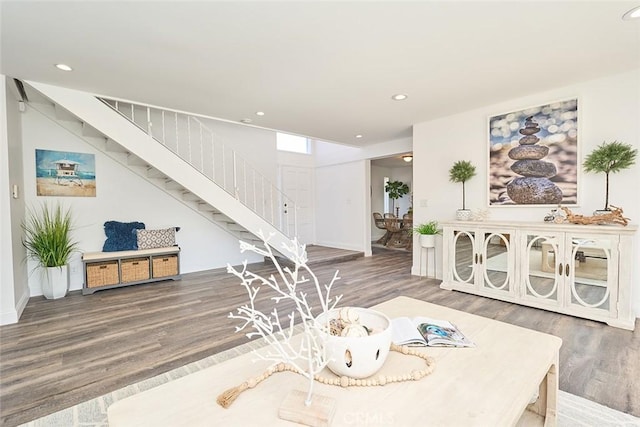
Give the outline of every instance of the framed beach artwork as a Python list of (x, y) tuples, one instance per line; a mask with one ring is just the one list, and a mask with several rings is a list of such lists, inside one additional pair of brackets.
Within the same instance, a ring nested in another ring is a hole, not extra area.
[(61, 196), (92, 197), (96, 196), (95, 156), (92, 154), (36, 149), (36, 184), (38, 196)]
[(489, 153), (488, 182), (489, 206), (540, 205), (578, 205), (578, 99), (569, 99), (489, 117)]

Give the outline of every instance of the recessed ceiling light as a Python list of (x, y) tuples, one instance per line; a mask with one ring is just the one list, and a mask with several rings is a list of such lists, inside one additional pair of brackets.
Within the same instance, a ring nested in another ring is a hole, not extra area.
[(252, 122), (252, 119), (248, 118), (244, 118), (239, 121), (241, 122), (247, 124)]
[(55, 67), (61, 70), (66, 71), (72, 71), (72, 68), (69, 66), (65, 64), (59, 63), (60, 64), (55, 64)]
[(361, 138), (364, 136), (360, 134), (358, 134), (354, 136), (356, 137), (354, 138)]
[(408, 163), (412, 161), (413, 160), (413, 156), (411, 155), (405, 155), (401, 157), (403, 158), (402, 159), (406, 162)]
[(263, 116), (266, 114), (262, 111), (257, 111), (255, 114), (258, 116)]
[(639, 6), (630, 10), (623, 15), (622, 19), (625, 20), (637, 19), (640, 18), (640, 6)]
[(407, 99), (409, 97), (405, 94), (396, 94), (391, 97), (394, 100), (399, 101)]

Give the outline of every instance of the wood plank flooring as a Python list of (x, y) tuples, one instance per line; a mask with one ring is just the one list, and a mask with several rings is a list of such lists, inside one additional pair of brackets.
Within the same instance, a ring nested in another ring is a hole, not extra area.
[[(0, 425), (15, 426), (183, 365), (245, 342), (246, 338), (233, 332), (237, 322), (227, 319), (228, 313), (248, 301), (240, 282), (223, 269), (185, 274), (182, 281), (169, 281), (96, 292), (92, 295), (83, 296), (77, 291), (60, 300), (50, 301), (37, 297), (30, 300), (19, 323), (0, 327)], [(315, 265), (313, 270), (323, 283), (328, 282), (338, 268), (341, 279), (335, 284), (334, 293), (344, 295), (343, 305), (371, 306), (399, 295), (408, 296), (559, 336), (564, 340), (560, 356), (560, 389), (640, 417), (640, 321), (634, 333), (599, 323), (480, 297), (439, 289), (439, 281), (410, 275), (411, 253), (375, 248), (373, 257), (352, 257), (343, 262), (334, 259)], [(275, 272), (273, 266), (260, 263), (249, 266), (251, 271), (265, 275)], [(309, 248), (310, 258), (322, 259), (322, 247)], [(267, 308), (269, 294), (265, 293), (257, 303)]]

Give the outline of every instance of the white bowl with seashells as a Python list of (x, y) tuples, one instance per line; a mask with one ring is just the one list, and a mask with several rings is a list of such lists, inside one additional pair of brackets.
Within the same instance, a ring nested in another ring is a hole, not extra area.
[(324, 337), (328, 360), (328, 368), (337, 375), (346, 376), (357, 379), (366, 378), (374, 374), (381, 368), (389, 353), (391, 342), (391, 321), (386, 315), (371, 309), (355, 307), (344, 307), (338, 309), (334, 309), (318, 316), (317, 320), (326, 324), (330, 333)]

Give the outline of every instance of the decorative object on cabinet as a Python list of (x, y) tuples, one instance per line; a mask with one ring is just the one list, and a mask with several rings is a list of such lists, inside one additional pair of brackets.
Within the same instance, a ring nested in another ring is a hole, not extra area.
[[(489, 117), (489, 162), (488, 191), (490, 206), (513, 205), (541, 205), (556, 204), (576, 205), (578, 192), (577, 172), (578, 158), (578, 99), (569, 99)], [(512, 143), (517, 140), (519, 144), (513, 148)], [(553, 176), (553, 182), (548, 179)]]
[(467, 181), (476, 175), (476, 167), (469, 161), (456, 161), (449, 171), (449, 177), (451, 182), (456, 183), (462, 183), (462, 209), (457, 210), (456, 217), (459, 220), (469, 220), (471, 217), (471, 211), (466, 209), (465, 181)]
[(601, 144), (586, 157), (583, 165), (585, 172), (605, 173), (606, 179), (605, 190), (605, 202), (603, 211), (595, 211), (594, 215), (610, 212), (609, 197), (609, 174), (619, 172), (632, 166), (635, 162), (638, 150), (629, 145), (614, 140), (613, 142)]
[(474, 221), (484, 221), (488, 219), (490, 215), (488, 209), (476, 208), (477, 209), (473, 209), (471, 215), (471, 219)]
[(595, 214), (594, 216), (588, 217), (572, 213), (570, 209), (566, 207), (560, 207), (565, 212), (567, 221), (576, 224), (616, 224), (626, 226), (628, 225), (629, 219), (623, 216), (623, 209), (610, 205), (612, 209), (608, 211), (601, 211), (603, 214)]
[(441, 288), (460, 291), (604, 322), (612, 326), (633, 330), (635, 321), (631, 295), (633, 256), (632, 245), (637, 226), (617, 227), (606, 227), (591, 225), (514, 222), (443, 222), (443, 261), (444, 275)]
[[(392, 204), (391, 210), (392, 214), (395, 209), (395, 200), (402, 197), (410, 192), (409, 186), (407, 184), (400, 181), (389, 181), (385, 186), (385, 191), (388, 195), (391, 200)], [(399, 214), (396, 210), (395, 215), (399, 217)]]
[(563, 210), (562, 212), (561, 207), (560, 204), (557, 208), (553, 208), (544, 218), (544, 222), (553, 223), (560, 223), (565, 222), (565, 217), (563, 214)]
[(46, 299), (56, 299), (64, 297), (67, 293), (69, 285), (68, 263), (72, 254), (78, 250), (77, 243), (71, 238), (72, 226), (72, 217), (70, 209), (66, 210), (58, 203), (54, 208), (43, 202), (38, 210), (28, 209), (26, 219), (22, 222), (21, 226), (24, 233), (22, 243), (26, 249), (27, 257), (37, 262), (37, 269), (43, 272), (42, 277), (42, 292)]

